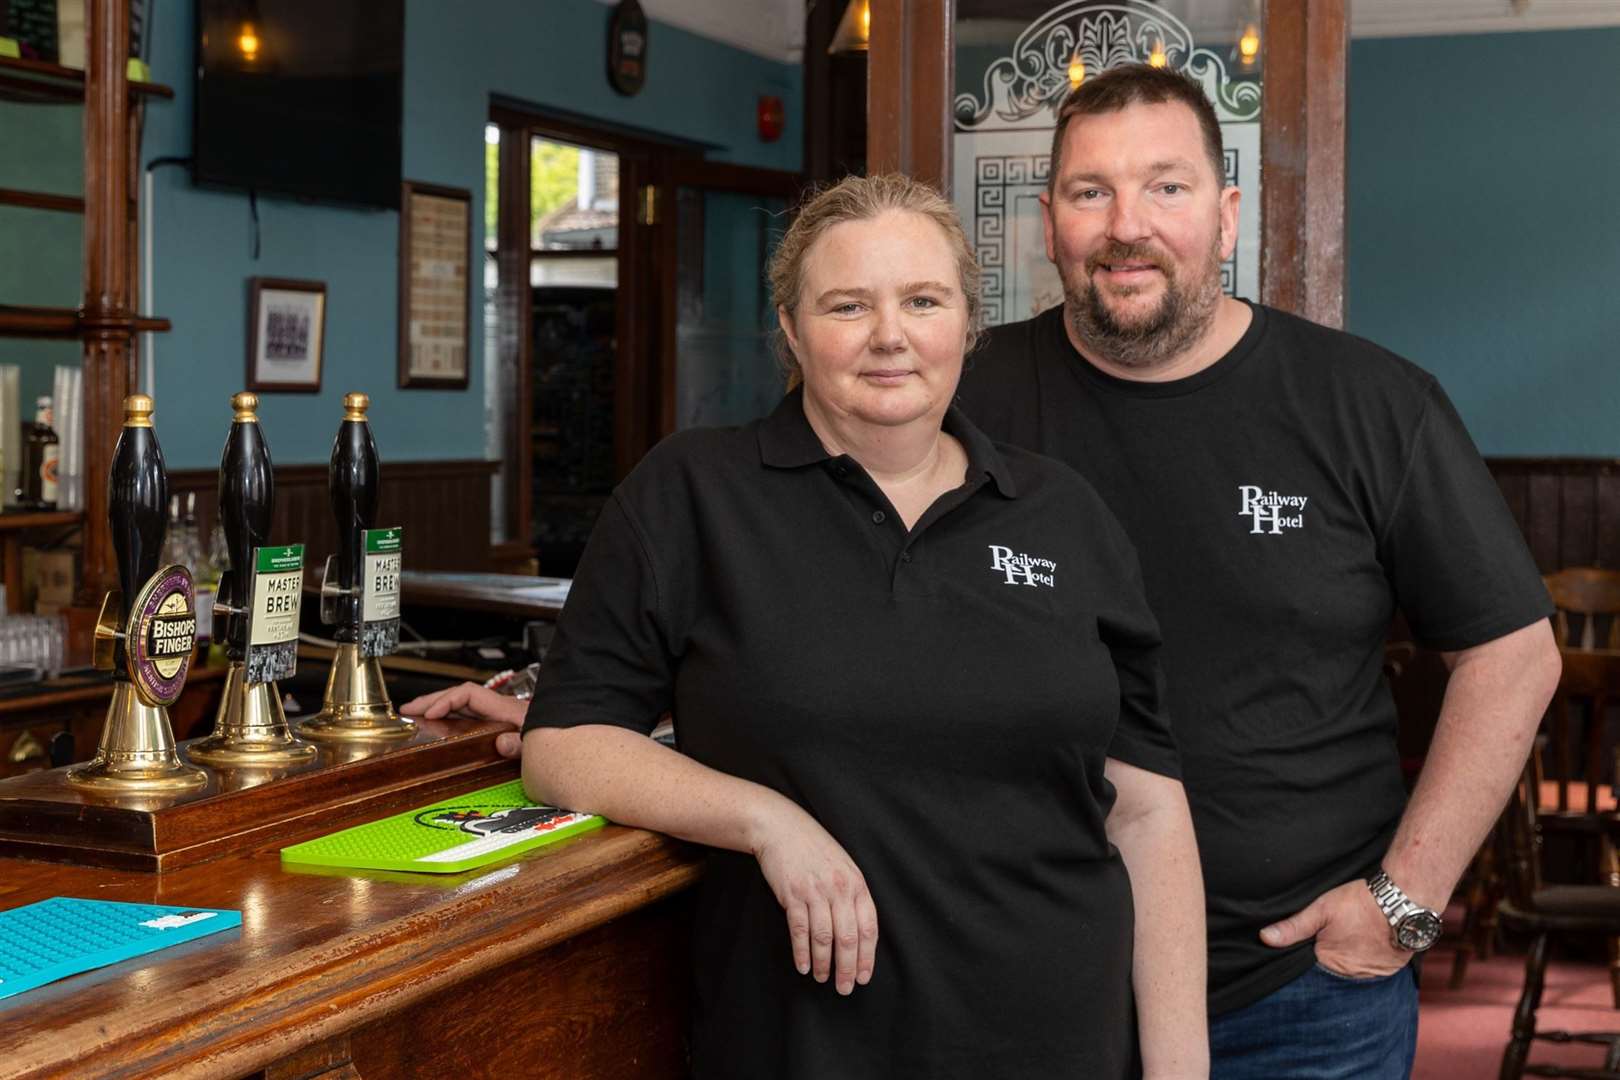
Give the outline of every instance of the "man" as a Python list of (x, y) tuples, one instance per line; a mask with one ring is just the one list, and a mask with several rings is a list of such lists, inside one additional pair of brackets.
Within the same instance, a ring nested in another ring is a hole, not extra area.
[[(1070, 462), (1099, 489), (1139, 548), (1149, 599), (1163, 626), (1169, 698), (1207, 884), (1212, 1071), (1216, 1077), (1406, 1077), (1415, 1051), (1417, 1002), (1410, 960), (1438, 936), (1439, 913), (1515, 782), (1559, 671), (1548, 597), (1513, 520), (1450, 403), (1431, 376), (1370, 343), (1222, 294), (1219, 266), (1236, 245), (1240, 192), (1225, 185), (1219, 123), (1197, 84), (1178, 74), (1141, 64), (1089, 78), (1062, 106), (1054, 138), (1050, 189), (1041, 197), (1047, 249), (1063, 280), (1065, 303), (1029, 321), (995, 329), (963, 378), (962, 406), (990, 435)], [(1415, 792), (1407, 802), (1396, 755), (1394, 706), (1381, 678), (1383, 638), (1398, 607), (1421, 642), (1443, 652), (1452, 672), (1436, 734)]]

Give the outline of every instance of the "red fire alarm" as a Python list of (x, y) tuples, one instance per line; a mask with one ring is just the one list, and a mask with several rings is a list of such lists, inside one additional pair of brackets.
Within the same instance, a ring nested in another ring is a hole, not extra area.
[(765, 142), (774, 142), (781, 136), (785, 125), (785, 110), (781, 99), (777, 96), (761, 95), (758, 99), (756, 113), (758, 133), (761, 140)]

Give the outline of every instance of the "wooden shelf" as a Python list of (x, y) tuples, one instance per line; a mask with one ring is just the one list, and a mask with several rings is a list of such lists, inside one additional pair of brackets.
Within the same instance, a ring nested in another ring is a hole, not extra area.
[(78, 317), (76, 310), (64, 308), (25, 307), (0, 305), (0, 333), (12, 336), (77, 338)]
[(0, 513), (0, 533), (29, 529), (76, 525), (82, 521), (82, 511), (10, 511)]
[[(49, 99), (62, 101), (83, 100), (85, 73), (81, 70), (39, 60), (0, 57), (0, 96), (21, 96), (23, 100), (36, 99)], [(132, 80), (128, 83), (130, 94), (173, 99), (174, 91), (166, 85)]]
[[(31, 684), (15, 685), (0, 695), (0, 716), (42, 709), (52, 709), (87, 701), (107, 702), (113, 685), (112, 674), (98, 671), (71, 675), (65, 675)], [(185, 682), (187, 688), (224, 681), (228, 673), (228, 664), (208, 665), (198, 656), (193, 661)], [(82, 757), (88, 757), (92, 750), (85, 746)]]
[[(0, 305), (0, 337), (77, 338), (81, 336), (80, 317), (75, 309), (46, 307), (24, 307)], [(133, 320), (134, 332), (166, 332), (172, 328), (168, 319), (138, 317)]]
[(0, 204), (29, 208), (51, 210), (82, 214), (84, 210), (84, 202), (83, 197), (0, 188)]

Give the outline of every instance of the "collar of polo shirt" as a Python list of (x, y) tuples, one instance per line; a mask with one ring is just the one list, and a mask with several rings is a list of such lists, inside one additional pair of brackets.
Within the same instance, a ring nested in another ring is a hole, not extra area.
[[(774, 468), (793, 469), (827, 461), (832, 457), (822, 445), (805, 415), (803, 405), (803, 388), (799, 387), (790, 392), (758, 427), (758, 441), (762, 464)], [(968, 459), (968, 475), (984, 474), (989, 476), (1002, 496), (1015, 499), (1017, 493), (1009, 470), (995, 445), (953, 404), (944, 417), (942, 429), (962, 443)]]

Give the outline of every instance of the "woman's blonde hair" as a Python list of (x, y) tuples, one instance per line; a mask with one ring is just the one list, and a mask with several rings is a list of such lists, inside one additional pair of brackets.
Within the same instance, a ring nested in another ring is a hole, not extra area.
[[(850, 176), (831, 187), (809, 195), (771, 257), (767, 271), (774, 307), (794, 316), (803, 289), (805, 259), (813, 244), (832, 227), (845, 222), (871, 220), (890, 210), (912, 212), (927, 218), (940, 227), (954, 251), (967, 314), (967, 336), (963, 353), (969, 352), (978, 341), (981, 302), (980, 270), (953, 205), (936, 188), (902, 174), (892, 173), (866, 177)], [(802, 382), (802, 372), (784, 333), (778, 325), (773, 338), (776, 355), (785, 372), (790, 390)]]

